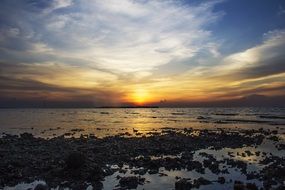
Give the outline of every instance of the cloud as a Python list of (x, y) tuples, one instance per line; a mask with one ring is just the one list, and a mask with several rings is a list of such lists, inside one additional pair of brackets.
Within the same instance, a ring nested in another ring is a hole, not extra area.
[(106, 89), (98, 88), (94, 88), (90, 89), (65, 87), (54, 85), (44, 83), (33, 80), (25, 79), (19, 79), (11, 77), (4, 77), (0, 76), (0, 107), (41, 107), (59, 107), (64, 106), (71, 107), (78, 107), (83, 106), (87, 107), (98, 106), (103, 106), (107, 105), (114, 106), (119, 105), (123, 98), (123, 93), (117, 90), (116, 92)]
[(222, 17), (223, 13), (214, 11), (214, 6), (222, 1), (207, 1), (193, 5), (186, 4), (181, 1), (158, 1), (108, 0), (104, 1), (98, 0), (84, 0), (80, 1), (62, 0), (43, 1), (25, 0), (20, 2), (15, 0), (4, 0), (0, 9), (3, 23), (0, 27), (0, 54), (1, 68), (0, 75), (18, 80), (34, 81), (43, 84), (65, 88), (92, 89), (118, 92), (124, 94), (132, 92), (139, 84), (146, 80), (150, 82), (154, 73), (160, 66), (170, 64), (175, 66), (175, 62), (182, 62), (193, 57), (202, 51), (207, 51), (214, 55), (219, 57), (218, 45), (212, 38), (211, 31), (205, 28), (215, 23)]
[(234, 81), (247, 80), (267, 77), (268, 76), (280, 74), (285, 72), (285, 56), (284, 52), (285, 44), (285, 30), (273, 30), (275, 31), (270, 31), (264, 34), (262, 43), (246, 50), (225, 56), (221, 56), (217, 59), (211, 59), (209, 56), (207, 62), (210, 62), (210, 64), (195, 66), (182, 75), (185, 76), (189, 76), (200, 77), (205, 76), (204, 78), (216, 79), (220, 79), (230, 81)]
[(219, 51), (221, 44), (216, 38), (210, 27), (223, 17), (224, 13), (215, 11), (215, 6), (223, 1), (204, 1), (194, 4), (190, 4), (183, 1), (167, 0), (168, 1), (135, 0), (53, 0), (49, 1), (41, 0), (2, 0), (0, 8), (0, 76), (0, 80), (7, 81), (1, 84), (7, 90), (13, 87), (13, 92), (24, 90), (21, 84), (31, 89), (35, 87), (30, 96), (37, 91), (43, 94), (48, 91), (55, 97), (97, 97), (101, 100), (109, 92), (112, 99), (122, 101), (137, 89), (142, 89), (153, 96), (152, 100), (169, 99), (202, 99), (219, 97), (238, 96), (254, 92), (263, 93), (270, 92), (278, 94), (284, 85), (285, 61), (285, 34), (284, 30), (271, 31), (265, 34), (262, 43), (248, 49), (228, 55), (224, 55)]
[(224, 73), (222, 74), (227, 74), (229, 78), (242, 79), (246, 79), (263, 77), (278, 74), (285, 72), (285, 56), (284, 52), (285, 46), (285, 30), (275, 30), (264, 34), (264, 41), (263, 43), (252, 48), (246, 50), (242, 52), (236, 53), (229, 56), (225, 57), (221, 65), (219, 65), (219, 72)]
[[(285, 56), (284, 52), (285, 46), (285, 30), (275, 30), (264, 34), (264, 39), (262, 43), (246, 50), (225, 56), (220, 55), (216, 58), (211, 57), (207, 57), (207, 64), (198, 64), (182, 73), (174, 75), (168, 75), (168, 81), (160, 81), (158, 80), (150, 82), (150, 89), (155, 89), (159, 88), (162, 94), (168, 94), (168, 99), (176, 99), (179, 95), (181, 99), (185, 100), (190, 99), (210, 99), (229, 98), (245, 96), (254, 93), (258, 93), (266, 95), (277, 95), (284, 94), (285, 78)], [(175, 89), (175, 94), (171, 95), (172, 90)]]
[(53, 0), (51, 4), (52, 9), (54, 10), (62, 8), (68, 7), (72, 5), (73, 5), (73, 0)]
[[(10, 50), (13, 49), (7, 45), (14, 39), (13, 47), (21, 47), (21, 44), (26, 44), (22, 50), (34, 49), (35, 44), (42, 44), (51, 50), (54, 50), (53, 54), (59, 55), (64, 54), (76, 58), (83, 58), (89, 61), (90, 65), (118, 72), (148, 72), (160, 65), (168, 64), (173, 59), (178, 60), (193, 57), (196, 53), (202, 49), (207, 49), (217, 55), (217, 51), (212, 48), (216, 45), (211, 40), (211, 31), (205, 29), (208, 25), (217, 21), (223, 15), (213, 11), (213, 7), (219, 1), (202, 3), (194, 6), (186, 5), (179, 1), (144, 1), (122, 0), (123, 1), (110, 0), (102, 1), (96, 0), (88, 1), (54, 0), (50, 3), (44, 6), (42, 1), (31, 1), (33, 9), (37, 8), (37, 11), (30, 11), (29, 5), (23, 10), (20, 11), (23, 16), (11, 20), (9, 24), (16, 25), (12, 28), (8, 27), (6, 30), (20, 31), (17, 38), (13, 37), (10, 38), (4, 37), (8, 43), (1, 43), (2, 48)], [(203, 45), (208, 42), (212, 44), (211, 46)], [(30, 34), (28, 38), (24, 36), (24, 33)], [(29, 27), (28, 31), (25, 31), (28, 25)], [(21, 51), (17, 57), (21, 57)], [(15, 9), (15, 7), (10, 7), (10, 9)], [(52, 14), (46, 14), (52, 12)]]
[(43, 0), (29, 0), (27, 1), (23, 1), (27, 3), (25, 4), (33, 8), (34, 12), (36, 10), (41, 12), (45, 14), (49, 14), (56, 10), (69, 7), (73, 5), (73, 0), (51, 0), (47, 1)]
[(103, 88), (107, 88), (111, 84), (115, 83), (117, 80), (117, 76), (113, 74), (98, 70), (90, 68), (83, 68), (76, 66), (68, 65), (55, 62), (44, 62), (46, 63), (35, 64), (37, 63), (30, 64), (25, 63), (11, 64), (1, 63), (0, 76), (7, 77), (12, 77), (18, 79), (32, 80), (50, 85), (55, 85), (59, 87), (67, 87), (83, 89), (94, 88), (99, 87)]

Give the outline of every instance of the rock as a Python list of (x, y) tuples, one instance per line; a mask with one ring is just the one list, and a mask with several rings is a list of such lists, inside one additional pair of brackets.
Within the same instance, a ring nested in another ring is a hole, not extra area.
[(247, 164), (244, 162), (239, 160), (225, 159), (225, 160), (227, 164), (228, 165), (229, 165), (234, 168), (235, 167), (239, 168), (243, 174), (247, 174)]
[(67, 169), (77, 169), (83, 166), (85, 163), (86, 158), (85, 157), (82, 153), (78, 152), (72, 152), (74, 153), (70, 153), (67, 157), (65, 161)]
[(195, 179), (193, 184), (195, 188), (198, 188), (202, 185), (208, 185), (212, 183), (212, 182), (202, 177), (197, 178), (199, 179)]
[(246, 186), (247, 190), (258, 190), (258, 187), (253, 183), (247, 183)]
[(248, 155), (246, 156), (251, 156), (255, 154), (252, 153), (248, 150), (247, 150), (244, 152)]
[(260, 176), (257, 172), (251, 172), (246, 174), (247, 178), (247, 180), (257, 179), (261, 177)]
[(121, 187), (129, 189), (136, 189), (138, 185), (143, 185), (143, 184), (145, 180), (145, 178), (143, 178), (135, 176), (130, 176), (128, 177), (121, 177), (119, 183)]
[(239, 181), (235, 181), (234, 184), (234, 190), (245, 190), (245, 187), (243, 183)]
[(45, 184), (40, 184), (36, 185), (37, 186), (33, 189), (36, 190), (48, 190), (49, 189), (47, 185)]
[(218, 177), (218, 183), (223, 184), (225, 183), (225, 178), (223, 177)]
[(160, 177), (167, 176), (169, 176), (167, 174), (163, 173), (160, 172), (159, 175)]
[(20, 134), (20, 137), (24, 139), (33, 139), (34, 138), (32, 134), (28, 133), (24, 133)]
[(142, 175), (146, 174), (147, 170), (147, 169), (142, 168), (140, 169), (134, 170), (133, 173), (136, 174)]
[(154, 169), (149, 169), (148, 173), (151, 175), (153, 174), (157, 174), (159, 171), (159, 169), (157, 168), (152, 168)]
[(183, 152), (181, 156), (181, 159), (186, 160), (193, 160), (193, 156), (194, 152), (185, 151), (187, 152)]
[(99, 181), (95, 183), (92, 183), (93, 190), (102, 190), (103, 188), (103, 183), (100, 181)]
[(74, 132), (81, 132), (85, 130), (83, 129), (72, 129), (69, 131)]
[(191, 182), (184, 178), (182, 179), (181, 179), (176, 182), (175, 183), (175, 190), (190, 190), (193, 186)]
[(280, 150), (285, 150), (285, 144), (279, 144), (278, 146), (277, 144), (277, 149)]
[(279, 138), (276, 136), (272, 136), (267, 139), (277, 142), (279, 141)]
[(158, 163), (157, 163), (153, 161), (152, 160), (149, 164), (148, 169), (149, 167), (149, 169), (148, 173), (151, 174), (157, 174), (159, 171), (159, 167)]
[(194, 169), (198, 172), (203, 174), (204, 172), (205, 174), (205, 168), (203, 168), (203, 165), (198, 161), (189, 161), (187, 165), (187, 169), (188, 171), (192, 171)]
[(114, 173), (106, 173), (105, 174), (106, 170), (102, 171), (104, 170), (99, 166), (98, 165), (94, 165), (91, 170), (89, 175), (89, 179), (92, 181), (98, 181), (103, 180), (105, 175), (111, 175)]
[(210, 169), (208, 170), (212, 170), (210, 171), (215, 174), (219, 174), (221, 171), (219, 168), (219, 164), (216, 159), (212, 158), (208, 158), (210, 159), (207, 159), (203, 161), (204, 167)]
[[(187, 134), (190, 130), (176, 129), (168, 129), (172, 133), (162, 134), (159, 132), (153, 132), (144, 137), (126, 138), (118, 135), (102, 138), (97, 138), (85, 136), (82, 138), (66, 138), (62, 135), (51, 139), (35, 138), (30, 134), (23, 134), (20, 139), (18, 136), (6, 135), (0, 138), (0, 187), (3, 184), (9, 184), (13, 185), (29, 179), (39, 179), (44, 178), (48, 183), (50, 187), (55, 187), (65, 180), (69, 182), (63, 187), (86, 187), (85, 182), (90, 182), (94, 188), (93, 183), (98, 183), (100, 188), (100, 181), (118, 170), (124, 173), (129, 170), (133, 171), (137, 175), (142, 175), (149, 171), (153, 173), (159, 172), (159, 168), (165, 168), (165, 170), (178, 170), (182, 169), (195, 170), (200, 173), (205, 173), (206, 166), (214, 173), (227, 172), (227, 169), (220, 170), (221, 163), (226, 166), (236, 167), (246, 174), (247, 163), (240, 161), (226, 158), (222, 161), (218, 161), (208, 154), (202, 154), (209, 160), (202, 163), (196, 159), (193, 155), (195, 151), (211, 147), (214, 150), (219, 150), (226, 147), (233, 149), (252, 145), (252, 146), (259, 145), (266, 136), (259, 137), (250, 132), (251, 135), (245, 136), (243, 132), (220, 132), (209, 130), (193, 130), (194, 136)], [(269, 185), (276, 183), (276, 187), (283, 184), (284, 178), (284, 159), (271, 157), (268, 164), (262, 163), (260, 165), (268, 165), (257, 178)], [(207, 180), (200, 180), (196, 180), (196, 185), (206, 184), (211, 183)], [(186, 188), (194, 187), (193, 181), (186, 181)], [(118, 165), (119, 168), (114, 170), (107, 165)], [(129, 183), (127, 179), (122, 179), (121, 184)], [(122, 167), (125, 165), (131, 166), (127, 170)], [(221, 178), (218, 182), (222, 184), (224, 180)], [(162, 155), (171, 155), (171, 157), (165, 157)], [(127, 189), (127, 187), (118, 187), (122, 189)], [(178, 188), (180, 184), (182, 182), (177, 182)], [(157, 159), (151, 159), (155, 155)], [(264, 155), (260, 153), (260, 156), (265, 156), (266, 152)], [(182, 153), (181, 157), (177, 156)], [(81, 150), (76, 152), (73, 150)]]
[(187, 134), (189, 134), (193, 132), (193, 129), (191, 128), (184, 128), (184, 132)]

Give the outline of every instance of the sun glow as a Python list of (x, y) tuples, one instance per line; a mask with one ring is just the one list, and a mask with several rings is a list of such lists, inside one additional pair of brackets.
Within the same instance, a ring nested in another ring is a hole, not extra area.
[(139, 88), (141, 89), (136, 89), (133, 93), (131, 98), (134, 103), (140, 105), (142, 105), (148, 101), (150, 97), (149, 94), (149, 92), (147, 90), (143, 89)]

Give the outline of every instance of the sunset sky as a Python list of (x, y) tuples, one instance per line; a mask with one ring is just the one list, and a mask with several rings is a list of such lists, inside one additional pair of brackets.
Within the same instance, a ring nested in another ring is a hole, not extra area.
[(125, 104), (144, 105), (161, 102), (204, 102), (218, 100), (236, 99), (254, 94), (269, 96), (285, 96), (285, 0), (171, 0), (0, 0), (0, 102), (64, 102), (87, 102), (97, 106), (113, 106)]

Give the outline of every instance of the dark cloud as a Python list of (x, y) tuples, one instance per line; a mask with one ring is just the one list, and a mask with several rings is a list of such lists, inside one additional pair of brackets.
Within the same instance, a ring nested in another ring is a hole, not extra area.
[(264, 94), (262, 95), (269, 94), (274, 95), (277, 91), (279, 95), (280, 94), (285, 94), (285, 84), (278, 84), (280, 85), (273, 86), (269, 86), (253, 87), (250, 89), (245, 89), (240, 87), (224, 88), (219, 88), (215, 89), (214, 93), (217, 92), (225, 92), (221, 95), (216, 95), (216, 98), (219, 99), (231, 99), (235, 97), (249, 96), (253, 94)]
[(22, 79), (17, 79), (9, 77), (0, 77), (0, 107), (62, 107), (85, 107), (112, 106), (120, 105), (120, 101), (123, 94), (118, 92), (114, 92), (98, 88), (88, 89), (70, 88), (47, 84), (35, 81)]
[(261, 44), (241, 52), (230, 55), (225, 57), (218, 66), (214, 67), (214, 69), (210, 68), (205, 72), (209, 77), (209, 79), (222, 79), (230, 81), (236, 81), (250, 79), (255, 79), (259, 78), (266, 77), (278, 74), (285, 73), (285, 55), (284, 51), (285, 47), (285, 30), (275, 30), (277, 31), (268, 32), (265, 36), (264, 42)]
[(23, 92), (32, 91), (39, 91), (58, 92), (77, 92), (77, 90), (76, 89), (68, 88), (64, 88), (58, 87), (54, 85), (50, 85), (43, 83), (31, 80), (19, 79), (4, 77), (0, 76), (0, 88), (2, 92), (17, 91)]
[[(279, 55), (277, 55), (273, 57), (265, 58), (261, 57), (257, 64), (239, 69), (237, 69), (227, 76), (228, 78), (235, 77), (241, 79), (253, 79), (258, 78), (265, 77), (278, 74), (285, 73), (285, 54), (279, 50)], [(271, 52), (267, 52), (267, 54), (271, 54)], [(285, 48), (285, 43), (284, 45), (284, 50)]]

